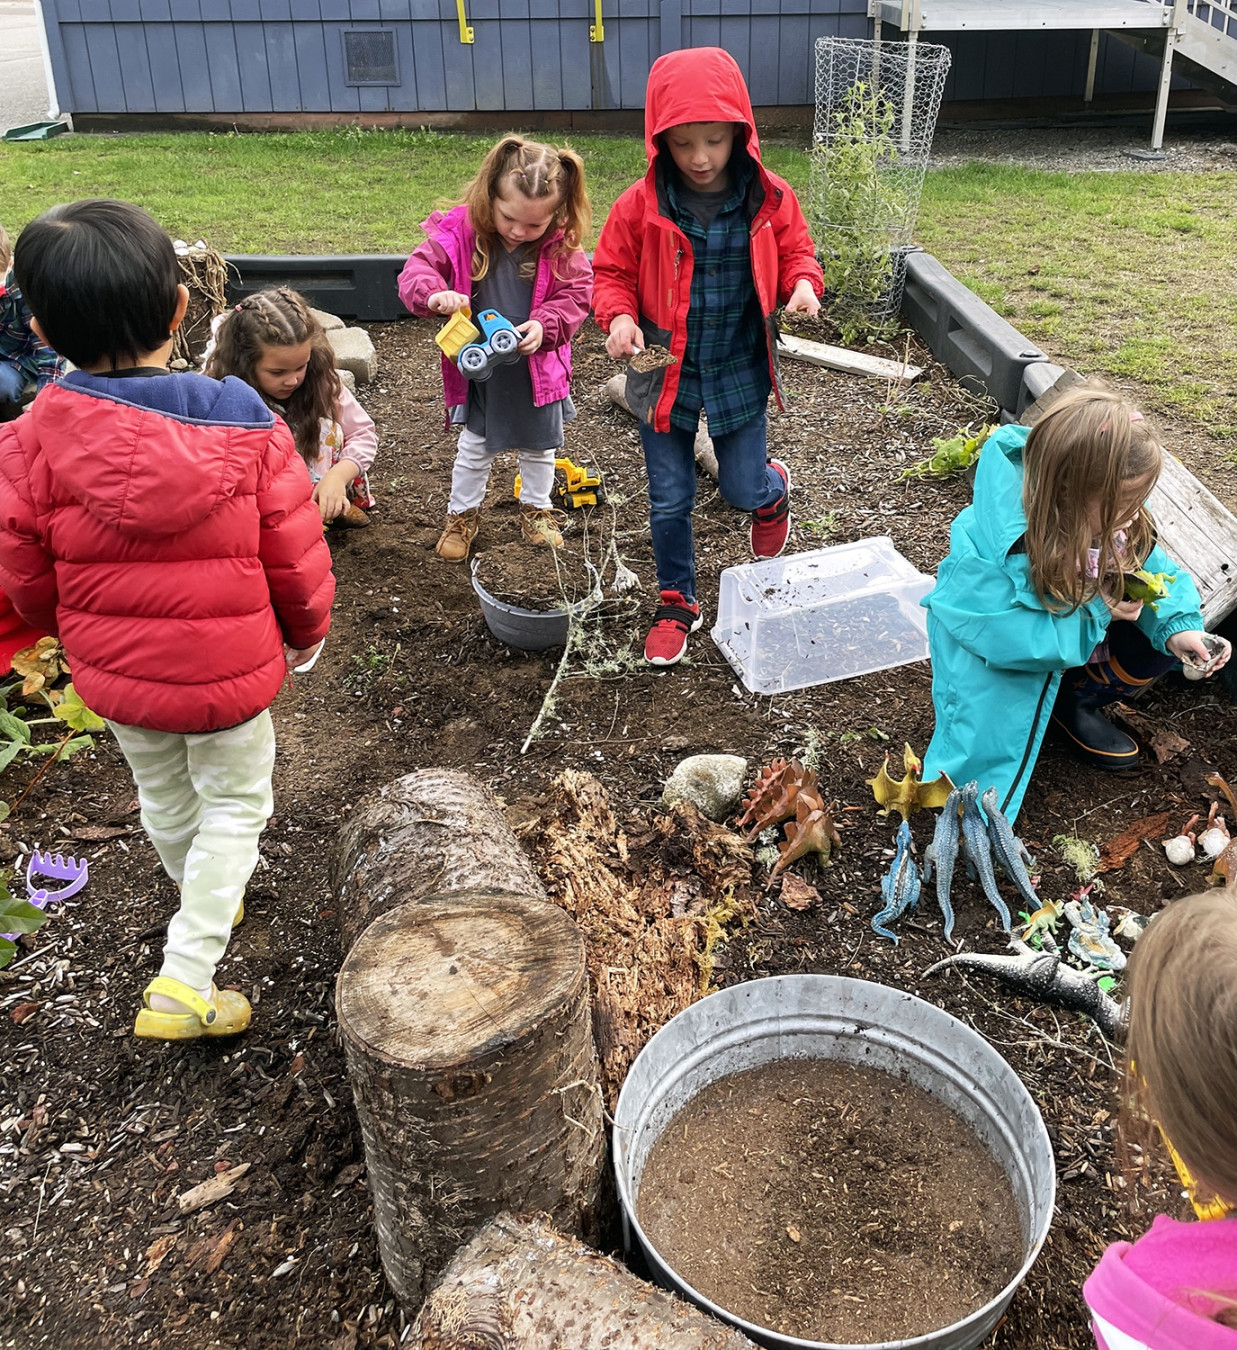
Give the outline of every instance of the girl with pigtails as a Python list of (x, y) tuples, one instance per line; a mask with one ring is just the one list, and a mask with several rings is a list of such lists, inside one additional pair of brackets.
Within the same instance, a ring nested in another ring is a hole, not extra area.
[(582, 161), (574, 151), (531, 142), (514, 135), (503, 138), (488, 153), (459, 205), (445, 213), (435, 212), (421, 225), (427, 236), (408, 259), (397, 284), (402, 302), (421, 318), (495, 310), (511, 321), (520, 337), (518, 351), (526, 359), (496, 366), (486, 380), (468, 380), (445, 354), (442, 367), (448, 424), (460, 427), (445, 526), (435, 549), (441, 560), (456, 563), (466, 561), (476, 536), (493, 459), (500, 451), (518, 451), (521, 479), (521, 522), (524, 538), (534, 546), (561, 548), (563, 513), (552, 509), (554, 461), (564, 442), (564, 425), (576, 415), (570, 395), (571, 340), (588, 315), (592, 297), (592, 268), (582, 249), (591, 219)]

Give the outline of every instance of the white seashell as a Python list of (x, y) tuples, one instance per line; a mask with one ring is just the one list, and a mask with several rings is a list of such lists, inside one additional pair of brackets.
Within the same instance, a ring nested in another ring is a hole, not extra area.
[(1227, 830), (1213, 826), (1198, 835), (1197, 842), (1208, 858), (1217, 858), (1224, 850), (1230, 841), (1230, 837)]
[(1195, 860), (1195, 846), (1185, 834), (1164, 841), (1163, 845), (1168, 861), (1176, 866), (1183, 866)]

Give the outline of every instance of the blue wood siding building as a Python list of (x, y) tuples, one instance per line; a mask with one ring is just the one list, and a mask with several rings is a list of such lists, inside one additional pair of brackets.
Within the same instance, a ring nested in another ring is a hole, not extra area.
[[(603, 41), (591, 41), (597, 0), (418, 0), (43, 0), (42, 6), (59, 109), (77, 116), (307, 115), (407, 117), (457, 113), (548, 113), (640, 109), (649, 65), (660, 53), (679, 47), (719, 45), (730, 51), (743, 67), (756, 107), (813, 104), (813, 42), (821, 36), (869, 37), (866, 0), (601, 0)], [(1089, 51), (1089, 33), (975, 32), (943, 35), (954, 55), (945, 101), (1081, 95)], [(1154, 89), (1157, 64), (1105, 35), (1101, 40), (1096, 94), (1125, 94)], [(464, 21), (472, 30), (472, 43), (461, 41)]]

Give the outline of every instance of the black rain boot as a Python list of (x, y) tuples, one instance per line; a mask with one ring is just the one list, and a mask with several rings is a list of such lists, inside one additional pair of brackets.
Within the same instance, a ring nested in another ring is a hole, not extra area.
[(1107, 639), (1086, 666), (1065, 671), (1052, 716), (1053, 723), (1063, 732), (1070, 749), (1076, 756), (1098, 768), (1115, 771), (1137, 768), (1141, 758), (1136, 741), (1111, 723), (1100, 709), (1118, 700), (1137, 696), (1164, 672), (1177, 664), (1174, 658), (1154, 649), (1144, 634), (1133, 623), (1117, 621), (1110, 625)]

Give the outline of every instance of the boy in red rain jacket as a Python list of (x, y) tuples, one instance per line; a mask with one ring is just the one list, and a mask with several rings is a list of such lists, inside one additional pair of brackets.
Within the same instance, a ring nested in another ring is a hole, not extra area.
[(654, 62), (647, 82), (645, 125), (649, 172), (620, 196), (602, 229), (594, 260), (594, 312), (613, 358), (628, 357), (651, 345), (668, 349), (675, 361), (648, 372), (628, 371), (627, 402), (639, 420), (648, 476), (651, 532), (661, 600), (645, 645), (645, 657), (652, 665), (673, 665), (685, 654), (688, 634), (700, 627), (691, 518), (695, 497), (694, 437), (703, 409), (718, 460), (720, 495), (733, 506), (752, 513), (751, 547), (757, 559), (780, 555), (788, 536), (790, 475), (784, 463), (766, 460), (766, 407), (772, 389), (782, 404), (775, 359), (776, 308), (816, 315), (824, 280), (801, 209), (790, 185), (763, 167), (748, 91), (736, 61), (720, 47), (670, 52)]
[(29, 413), (0, 429), (0, 585), (24, 620), (61, 637), (81, 699), (107, 721), (135, 776), (144, 827), (182, 898), (168, 926), (161, 973), (147, 988), (134, 1028), (137, 1036), (173, 1040), (233, 1034), (248, 1026), (251, 1007), (242, 993), (214, 986), (214, 972), (243, 910), (243, 892), (258, 859), (258, 839), (271, 813), (274, 736), (269, 708), (288, 672), (318, 647), (328, 630), (334, 580), (308, 473), (287, 427), (243, 381), (167, 371), (174, 336), (189, 302), (170, 238), (145, 211), (126, 202), (89, 200), (53, 207), (23, 229), (13, 265), (39, 337), (78, 368), (40, 393)]

